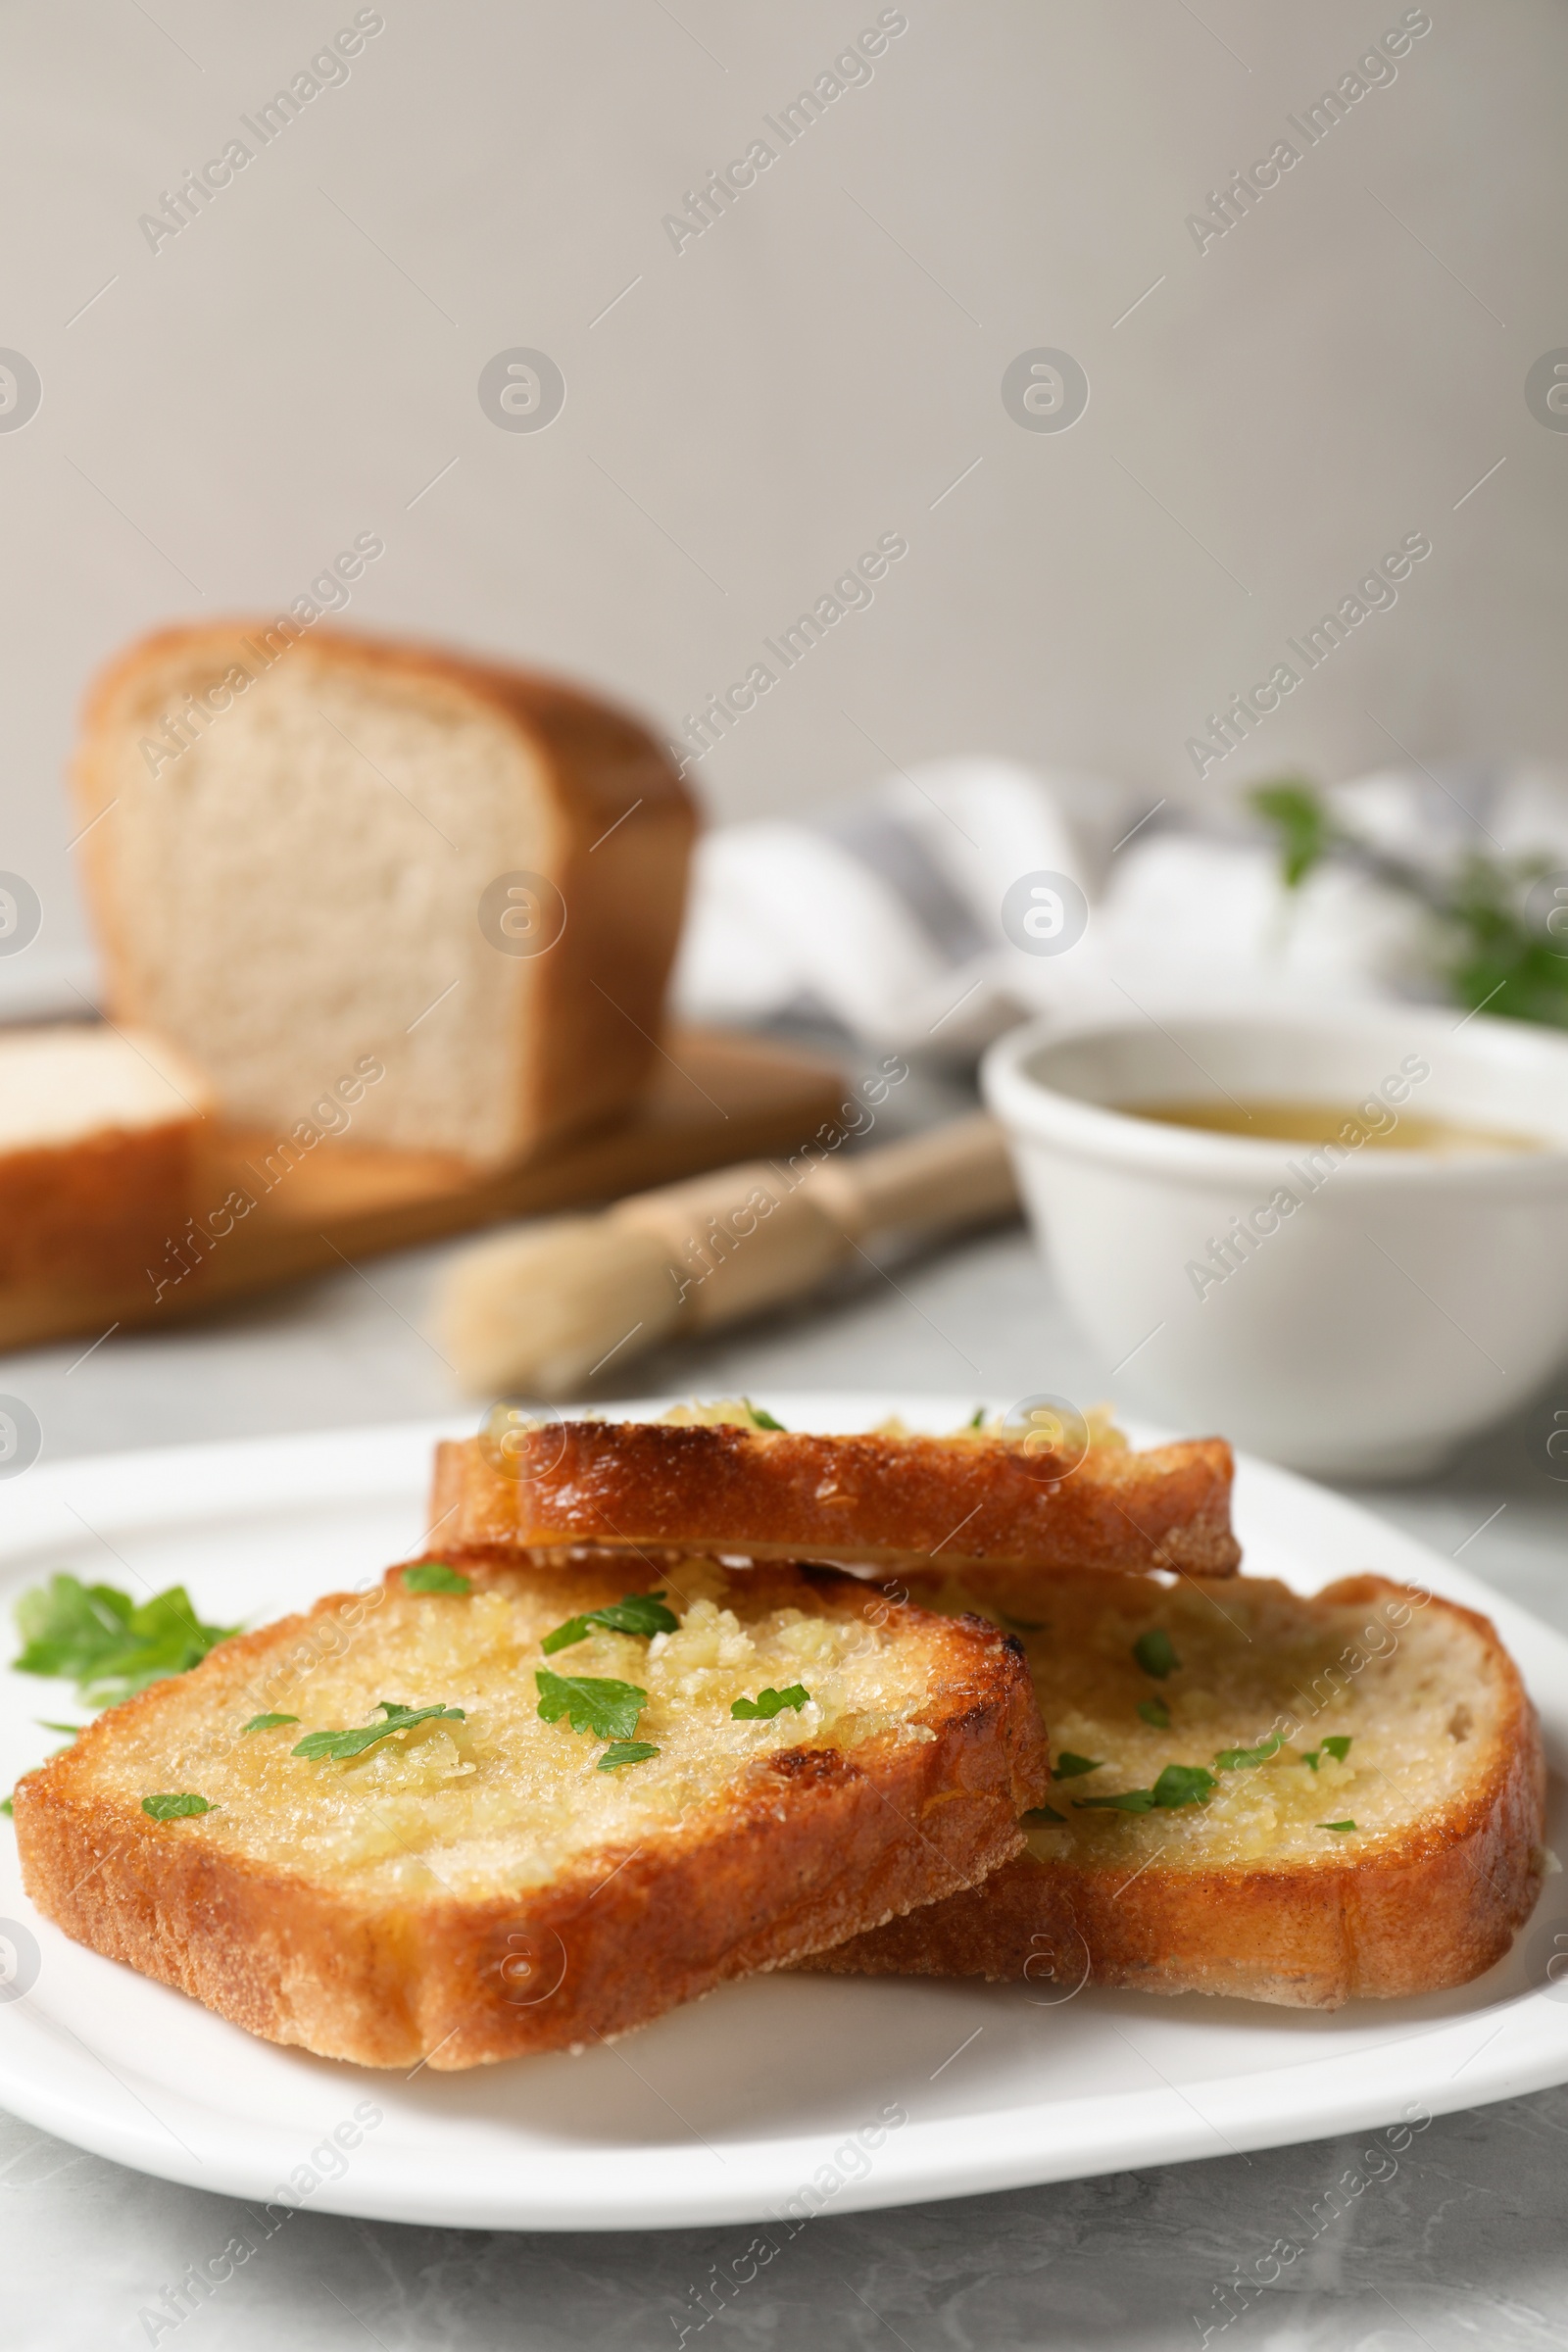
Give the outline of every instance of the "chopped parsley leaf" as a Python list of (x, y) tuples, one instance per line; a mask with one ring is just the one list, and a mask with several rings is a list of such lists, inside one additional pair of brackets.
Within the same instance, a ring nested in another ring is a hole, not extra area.
[(55, 1721), (48, 1719), (33, 1719), (40, 1727), (65, 1734), (74, 1740), (87, 1726)]
[(658, 1746), (645, 1741), (628, 1740), (615, 1742), (608, 1746), (597, 1762), (597, 1770), (612, 1771), (658, 1756), (661, 1751)]
[(399, 1702), (376, 1701), (386, 1719), (381, 1724), (342, 1730), (322, 1730), (308, 1735), (290, 1750), (291, 1756), (308, 1760), (348, 1760), (360, 1754), (386, 1738), (432, 1719), (466, 1720), (463, 1709), (438, 1704), (413, 1711)]
[(1133, 1644), (1133, 1655), (1142, 1669), (1154, 1678), (1163, 1680), (1180, 1665), (1169, 1634), (1164, 1628), (1156, 1627), (1144, 1632)]
[(980, 1430), (985, 1424), (985, 1409), (984, 1405), (978, 1405), (965, 1427), (971, 1430)]
[(1025, 1811), (1021, 1818), (1024, 1823), (1034, 1826), (1047, 1824), (1065, 1825), (1065, 1817), (1048, 1803)]
[(116, 1703), (157, 1681), (172, 1677), (199, 1663), (217, 1643), (238, 1629), (201, 1624), (183, 1588), (175, 1585), (138, 1606), (130, 1595), (107, 1585), (87, 1586), (62, 1572), (21, 1596), (15, 1612), (24, 1645), (15, 1664), (18, 1672), (74, 1680), (81, 1702), (92, 1707)]
[(421, 1562), (403, 1570), (402, 1580), (407, 1590), (416, 1592), (435, 1592), (466, 1595), (471, 1592), (471, 1582), (468, 1577), (441, 1562)]
[(297, 1715), (278, 1712), (264, 1712), (254, 1717), (242, 1727), (242, 1736), (297, 1723), (301, 1720)]
[(1154, 1783), (1153, 1792), (1156, 1805), (1163, 1807), (1179, 1807), (1187, 1804), (1206, 1801), (1216, 1785), (1213, 1776), (1206, 1768), (1172, 1763), (1164, 1768)]
[(1165, 1731), (1169, 1729), (1171, 1720), (1168, 1706), (1162, 1699), (1149, 1698), (1139, 1702), (1136, 1711), (1144, 1722), (1156, 1730)]
[(1206, 1768), (1173, 1763), (1164, 1767), (1152, 1788), (1127, 1790), (1117, 1794), (1074, 1801), (1075, 1809), (1105, 1808), (1140, 1813), (1157, 1808), (1174, 1809), (1193, 1803), (1205, 1802), (1217, 1785), (1212, 1774)]
[(808, 1702), (809, 1692), (798, 1683), (781, 1690), (770, 1687), (761, 1690), (755, 1701), (743, 1696), (734, 1701), (730, 1710), (732, 1718), (737, 1720), (773, 1719), (786, 1707), (799, 1711)]
[(633, 1740), (640, 1714), (649, 1694), (645, 1690), (612, 1678), (559, 1676), (550, 1670), (537, 1669), (534, 1676), (539, 1694), (537, 1713), (542, 1720), (553, 1724), (566, 1717), (573, 1732), (585, 1732), (613, 1742)]
[(1335, 1822), (1320, 1823), (1313, 1825), (1325, 1830), (1342, 1833), (1354, 1831), (1357, 1825), (1352, 1819), (1347, 1819)]
[(1279, 1752), (1284, 1743), (1282, 1734), (1271, 1734), (1256, 1746), (1228, 1748), (1217, 1753), (1214, 1760), (1217, 1769), (1227, 1771), (1252, 1768), (1266, 1762)]
[(750, 1398), (743, 1397), (742, 1400), (756, 1425), (765, 1431), (785, 1433), (787, 1427), (766, 1410), (754, 1404)]
[(1054, 1780), (1064, 1780), (1082, 1776), (1102, 1768), (1102, 1760), (1093, 1760), (1072, 1751), (1064, 1751), (1059, 1753), (1052, 1769)]
[(1339, 1761), (1344, 1761), (1352, 1742), (1351, 1736), (1337, 1735), (1325, 1739), (1322, 1742), (1322, 1749)]
[(204, 1796), (193, 1792), (167, 1792), (151, 1794), (141, 1800), (141, 1810), (152, 1819), (159, 1822), (201, 1816), (214, 1808)]
[(595, 1628), (647, 1638), (677, 1630), (679, 1620), (665, 1604), (663, 1591), (626, 1595), (619, 1601), (567, 1619), (544, 1638), (541, 1646), (544, 1654), (551, 1654), (584, 1641)]

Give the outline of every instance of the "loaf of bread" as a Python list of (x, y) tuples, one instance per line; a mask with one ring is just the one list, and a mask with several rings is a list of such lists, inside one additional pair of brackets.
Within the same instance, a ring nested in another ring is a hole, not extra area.
[(178, 1239), (190, 1209), (195, 1138), (211, 1100), (199, 1074), (165, 1043), (145, 1034), (122, 1033), (106, 1026), (63, 1025), (0, 1032), (0, 1285), (9, 1290), (64, 1280), (76, 1284), (140, 1282), (144, 1270), (162, 1263), (170, 1241)]
[(692, 804), (664, 752), (643, 726), (588, 695), (547, 677), (280, 619), (171, 629), (134, 645), (103, 673), (89, 697), (75, 773), (86, 872), (114, 1018), (161, 1031), (208, 1072), (227, 1121), (285, 1134), (340, 1072), (372, 1055), (386, 1070), (356, 1113), (362, 1143), (452, 1152), (491, 1165), (626, 1106), (643, 1087), (656, 1052), (695, 821)]

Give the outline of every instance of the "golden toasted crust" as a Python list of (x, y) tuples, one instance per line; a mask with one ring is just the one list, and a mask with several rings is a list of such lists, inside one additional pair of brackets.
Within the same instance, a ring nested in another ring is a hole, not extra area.
[(509, 1439), (508, 1473), (495, 1468), (476, 1440), (438, 1446), (429, 1517), (444, 1552), (482, 1557), (582, 1544), (668, 1545), (751, 1558), (816, 1557), (887, 1570), (917, 1570), (934, 1559), (958, 1574), (1065, 1567), (1132, 1572), (1163, 1567), (1210, 1577), (1231, 1574), (1241, 1555), (1229, 1524), (1232, 1451), (1222, 1439), (1200, 1440), (1137, 1452), (1097, 1446), (1069, 1473), (1053, 1481), (1049, 1464), (1001, 1444), (954, 1444), (933, 1438), (754, 1432), (732, 1425), (568, 1422)]
[[(1042, 1796), (1047, 1775), (1043, 1735), (1018, 1646), (980, 1619), (940, 1619), (911, 1606), (894, 1607), (887, 1625), (929, 1654), (928, 1740), (879, 1734), (844, 1752), (830, 1746), (777, 1749), (740, 1768), (722, 1803), (705, 1803), (630, 1851), (608, 1846), (544, 1887), (502, 1899), (355, 1899), (324, 1879), (262, 1866), (221, 1849), (197, 1819), (157, 1825), (126, 1795), (106, 1792), (98, 1766), (126, 1726), (170, 1720), (172, 1750), (187, 1710), (247, 1709), (270, 1666), (362, 1621), (366, 1597), (337, 1593), (302, 1615), (221, 1644), (189, 1676), (156, 1686), (99, 1719), (74, 1746), (18, 1783), (14, 1820), (29, 1897), (73, 1937), (188, 1993), (258, 2035), (366, 2065), (457, 2069), (620, 2034), (730, 1979), (781, 1965), (967, 1884), (1019, 1849), (1018, 1812)], [(746, 1608), (793, 1607), (854, 1619), (867, 1607), (865, 1588), (829, 1572), (777, 1568), (745, 1575)], [(623, 1590), (622, 1570), (550, 1578), (573, 1608), (598, 1606)]]
[[(528, 1044), (518, 1140), (531, 1143), (621, 1107), (641, 1090), (653, 1065), (667, 977), (679, 937), (696, 808), (691, 795), (652, 732), (622, 711), (561, 680), (517, 667), (474, 661), (428, 645), (369, 639), (318, 622), (271, 661), (324, 662), (383, 677), (399, 689), (484, 702), (524, 734), (547, 772), (557, 843), (549, 873), (570, 912), (551, 953), (518, 959), (518, 1006)], [(259, 648), (269, 621), (237, 619), (160, 630), (132, 644), (104, 668), (88, 691), (74, 774), (87, 888), (103, 957), (107, 1007), (118, 1020), (159, 1025), (126, 909), (122, 906), (113, 808), (122, 786), (115, 767), (125, 730), (156, 731), (166, 705), (162, 683), (198, 668), (218, 682), (235, 665), (258, 677), (269, 665)]]
[[(1460, 1985), (1502, 1957), (1539, 1896), (1545, 1772), (1537, 1718), (1515, 1668), (1488, 1620), (1446, 1601), (1424, 1602), (1476, 1637), (1501, 1704), (1459, 1798), (1360, 1855), (1338, 1847), (1311, 1861), (1189, 1869), (1018, 1857), (976, 1887), (899, 1919), (805, 1965), (827, 1973), (968, 1976), (1028, 1981), (1041, 2000), (1063, 2000), (1085, 1983), (1171, 1994), (1200, 1991), (1331, 2010), (1352, 1997), (1393, 1997)], [(1344, 1579), (1318, 1596), (1325, 1604), (1360, 1606), (1419, 1597), (1378, 1576)]]
[(0, 1283), (10, 1289), (66, 1276), (74, 1283), (138, 1283), (146, 1270), (168, 1271), (167, 1247), (179, 1238), (190, 1206), (196, 1117), (151, 1127), (112, 1128), (60, 1145), (0, 1152)]

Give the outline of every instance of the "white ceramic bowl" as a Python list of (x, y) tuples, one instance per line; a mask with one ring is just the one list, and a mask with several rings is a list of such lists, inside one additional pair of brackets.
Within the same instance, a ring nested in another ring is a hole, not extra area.
[[(1117, 1370), (1117, 1390), (1164, 1420), (1225, 1436), (1299, 1469), (1347, 1477), (1411, 1474), (1436, 1462), (1456, 1441), (1508, 1415), (1568, 1354), (1568, 1037), (1531, 1026), (1415, 1006), (1339, 1004), (1308, 1011), (1142, 1013), (1031, 1025), (997, 1042), (982, 1068), (986, 1100), (1006, 1128), (1029, 1213), (1071, 1310)], [(1138, 1119), (1117, 1105), (1225, 1098), (1343, 1102), (1371, 1127), (1405, 1112), (1537, 1137), (1538, 1151), (1461, 1156), (1347, 1145), (1338, 1153)]]

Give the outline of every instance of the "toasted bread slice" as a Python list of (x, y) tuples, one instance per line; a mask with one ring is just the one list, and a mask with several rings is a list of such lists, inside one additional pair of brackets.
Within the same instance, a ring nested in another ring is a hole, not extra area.
[[(1359, 1576), (1304, 1599), (1272, 1581), (1239, 1579), (1215, 1586), (1077, 1577), (1036, 1581), (1034, 1624), (1023, 1637), (1055, 1754), (1051, 1813), (1030, 1820), (1028, 1851), (974, 1889), (894, 1922), (808, 1965), (835, 1971), (1029, 1979), (1041, 1998), (1064, 1998), (1085, 1982), (1169, 1993), (1196, 1990), (1328, 2010), (1354, 1996), (1410, 1994), (1467, 1983), (1505, 1953), (1540, 1890), (1544, 1770), (1535, 1714), (1512, 1662), (1483, 1616), (1373, 1576)], [(1206, 1800), (1124, 1812), (1100, 1800), (1155, 1785), (1170, 1764), (1204, 1767), (1215, 1783)], [(942, 1604), (963, 1605), (963, 1587), (949, 1585)], [(1226, 1751), (1274, 1749), (1254, 1764)]]
[(577, 1546), (681, 1549), (753, 1560), (808, 1557), (898, 1574), (942, 1567), (976, 1575), (1064, 1567), (1140, 1572), (1158, 1566), (1213, 1577), (1232, 1573), (1241, 1556), (1230, 1527), (1231, 1449), (1218, 1438), (1133, 1452), (1116, 1433), (1100, 1432), (1085, 1453), (1041, 1451), (1028, 1432), (965, 1431), (947, 1437), (868, 1433), (831, 1436), (745, 1426), (725, 1420), (688, 1424), (580, 1421), (506, 1427), (499, 1437), (438, 1446), (429, 1518), (448, 1556), (490, 1558)]
[[(1018, 1644), (982, 1621), (892, 1606), (837, 1573), (781, 1567), (736, 1575), (696, 1559), (657, 1578), (679, 1629), (652, 1636), (590, 1626), (566, 1647), (541, 1646), (563, 1620), (622, 1599), (626, 1567), (477, 1572), (468, 1591), (411, 1590), (402, 1568), (368, 1595), (330, 1595), (311, 1611), (220, 1644), (201, 1666), (119, 1705), (15, 1789), (15, 1821), (27, 1893), (74, 1938), (181, 1989), (259, 2035), (368, 2066), (456, 2069), (619, 2034), (729, 1979), (794, 1959), (968, 1884), (1022, 1847), (1018, 1817), (1046, 1788), (1045, 1744)], [(595, 1731), (542, 1718), (538, 1671), (631, 1690), (631, 1722)], [(374, 1725), (392, 1699), (428, 1716), (347, 1760), (297, 1754), (312, 1734)], [(207, 1799), (199, 1818), (149, 1818), (148, 1796)], [(634, 1735), (642, 1751), (617, 1764), (606, 1740)], [(739, 1698), (764, 1709), (737, 1721)]]
[(164, 1040), (144, 1031), (133, 1036), (103, 1025), (59, 1024), (0, 1030), (0, 1285), (11, 1294), (152, 1284), (156, 1295), (185, 1264), (179, 1253), (193, 1208), (197, 1145), (202, 1121), (214, 1105), (207, 1086), (193, 1066)]

